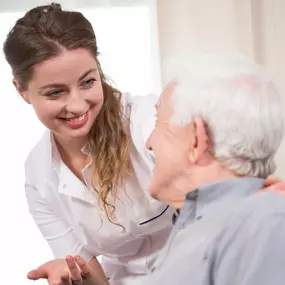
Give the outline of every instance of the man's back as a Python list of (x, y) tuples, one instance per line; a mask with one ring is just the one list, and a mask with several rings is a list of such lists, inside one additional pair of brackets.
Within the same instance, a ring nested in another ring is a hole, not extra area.
[(284, 244), (285, 240), (285, 199), (272, 193), (255, 193), (263, 187), (263, 180), (251, 178), (240, 178), (202, 186), (197, 190), (189, 193), (179, 218), (165, 247), (160, 254), (152, 274), (145, 284), (182, 285), (186, 284), (197, 285), (278, 285), (285, 284), (285, 248)]

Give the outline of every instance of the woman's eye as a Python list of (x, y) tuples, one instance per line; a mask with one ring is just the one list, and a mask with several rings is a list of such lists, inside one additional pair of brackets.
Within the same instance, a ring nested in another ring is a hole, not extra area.
[(45, 95), (48, 97), (56, 97), (60, 95), (63, 91), (64, 90), (54, 90), (49, 92)]
[(92, 79), (89, 79), (82, 84), (84, 86), (82, 87), (88, 88), (92, 87), (94, 83), (96, 80), (95, 78), (90, 78)]

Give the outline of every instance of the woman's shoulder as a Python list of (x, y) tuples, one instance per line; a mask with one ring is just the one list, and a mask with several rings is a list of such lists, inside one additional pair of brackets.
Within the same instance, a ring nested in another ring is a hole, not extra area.
[(131, 125), (131, 129), (135, 129), (136, 131), (140, 131), (140, 127), (145, 126), (151, 122), (152, 126), (155, 120), (156, 116), (156, 104), (159, 97), (152, 93), (143, 96), (131, 94), (132, 93), (123, 93), (121, 97), (121, 102), (124, 114), (128, 119)]
[(50, 164), (51, 160), (51, 135), (49, 130), (46, 130), (43, 135), (41, 139), (37, 142), (28, 155), (25, 162), (25, 168), (26, 176), (35, 176), (40, 173), (38, 172), (48, 167)]
[(121, 94), (121, 104), (125, 112), (126, 108), (131, 108), (132, 110), (132, 114), (135, 111), (147, 109), (155, 108), (158, 98), (158, 96), (153, 93), (151, 93), (144, 95), (138, 95), (127, 92)]
[(148, 138), (152, 132), (154, 128), (156, 119), (156, 105), (158, 98), (158, 96), (154, 94), (150, 94), (143, 96), (138, 96), (128, 93), (123, 93), (122, 96), (122, 105), (124, 109), (124, 113), (129, 121), (129, 128), (133, 143), (137, 150), (140, 154), (148, 157), (149, 153), (146, 147), (146, 143)]

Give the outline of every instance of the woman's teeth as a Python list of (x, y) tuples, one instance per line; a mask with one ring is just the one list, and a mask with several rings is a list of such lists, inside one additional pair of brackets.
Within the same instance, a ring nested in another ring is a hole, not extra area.
[(73, 122), (80, 121), (81, 121), (85, 118), (86, 114), (87, 113), (84, 114), (79, 117), (71, 118), (66, 120)]

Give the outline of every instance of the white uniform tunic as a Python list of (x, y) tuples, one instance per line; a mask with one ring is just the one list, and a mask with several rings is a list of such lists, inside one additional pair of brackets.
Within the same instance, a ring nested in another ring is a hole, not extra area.
[(154, 126), (155, 116), (155, 105), (157, 97), (153, 95), (133, 97), (129, 94), (124, 94), (122, 104), (130, 119), (130, 130), (135, 148), (130, 155), (134, 170), (132, 178), (127, 181), (122, 189), (118, 189), (118, 198), (116, 202), (116, 218), (121, 227), (109, 222), (103, 210), (98, 207), (97, 193), (91, 189), (89, 173), (90, 169), (86, 167), (82, 172), (86, 185), (79, 180), (62, 161), (54, 143), (50, 131), (46, 131), (43, 137), (34, 148), (27, 159), (25, 167), (26, 171), (26, 194), (30, 212), (43, 235), (49, 244), (56, 258), (63, 258), (67, 255), (79, 254), (86, 260), (90, 260), (94, 256), (102, 255), (102, 263), (105, 271), (112, 285), (133, 285), (142, 283), (143, 278), (149, 271), (158, 251), (162, 248), (172, 227), (171, 218), (173, 211), (166, 205), (149, 197), (147, 188), (150, 182), (153, 168), (153, 162), (145, 145), (146, 141)]

